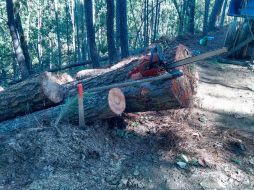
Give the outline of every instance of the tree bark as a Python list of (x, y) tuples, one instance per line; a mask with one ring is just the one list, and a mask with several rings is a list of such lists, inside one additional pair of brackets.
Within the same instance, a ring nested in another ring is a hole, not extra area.
[(144, 0), (144, 22), (143, 20), (144, 24), (143, 34), (144, 38), (144, 48), (147, 48), (148, 46), (148, 42), (149, 44), (148, 39), (149, 39), (148, 36), (148, 31), (147, 33), (148, 29), (148, 0)]
[(85, 12), (86, 21), (87, 37), (89, 46), (90, 54), (91, 61), (93, 62), (93, 68), (97, 68), (101, 65), (99, 65), (98, 54), (95, 39), (95, 33), (93, 21), (93, 9), (92, 4), (93, 4), (92, 0), (84, 0), (84, 4)]
[[(57, 128), (57, 125), (61, 122), (69, 122), (73, 123), (78, 124), (78, 120), (79, 116), (78, 111), (78, 101), (77, 97), (75, 97), (70, 99), (63, 104), (58, 106), (47, 109), (32, 113), (30, 119), (27, 119), (27, 116), (19, 117), (15, 118), (11, 125), (9, 121), (1, 122), (0, 125), (0, 133), (7, 133), (18, 128), (25, 128), (34, 126), (35, 123), (44, 124), (53, 124), (53, 126)], [(124, 95), (120, 89), (113, 89), (109, 90), (103, 90), (91, 93), (84, 93), (84, 103), (83, 101), (84, 108), (84, 114), (85, 122), (88, 122), (101, 119), (106, 119), (116, 117), (122, 114), (126, 107), (126, 103)], [(12, 125), (14, 121), (15, 125)]]
[(61, 42), (60, 34), (59, 21), (59, 17), (58, 13), (59, 15), (58, 6), (58, 0), (53, 0), (54, 2), (53, 1), (54, 6), (55, 22), (54, 22), (56, 26), (55, 27), (57, 40), (58, 56), (58, 66), (59, 68), (62, 64), (62, 57)]
[(215, 3), (209, 19), (209, 29), (210, 31), (215, 29), (216, 27), (216, 23), (221, 12), (221, 11), (223, 4), (224, 0), (215, 0)]
[(27, 67), (29, 71), (30, 74), (32, 70), (32, 62), (30, 57), (29, 50), (26, 39), (25, 38), (24, 31), (22, 25), (21, 18), (19, 12), (19, 6), (20, 6), (18, 2), (17, 1), (15, 5), (14, 3), (15, 20), (15, 21), (19, 35), (21, 46), (24, 54)]
[(42, 21), (42, 4), (41, 6), (40, 1), (38, 1), (38, 11), (37, 15), (38, 13), (37, 33), (38, 33), (37, 36), (37, 51), (39, 64), (42, 70), (43, 70), (42, 54), (42, 37), (41, 33)]
[[(194, 93), (193, 82), (193, 76), (186, 67), (182, 67), (184, 74), (182, 77), (172, 80), (161, 79), (160, 81), (144, 81), (126, 86), (126, 85), (118, 86), (124, 93), (127, 102), (126, 109), (127, 112), (135, 112), (171, 109), (186, 107), (190, 105)], [(92, 107), (90, 107), (90, 103), (84, 105), (88, 108), (92, 110), (93, 115), (89, 115), (90, 111), (87, 111), (87, 118), (103, 118), (98, 115), (103, 113), (100, 110), (102, 106), (101, 98), (105, 96), (107, 89), (103, 88), (97, 89), (93, 89), (96, 87), (106, 86), (130, 80), (128, 74), (131, 71), (139, 64), (139, 58), (133, 57), (123, 61), (109, 68), (106, 72), (102, 72), (102, 74), (94, 77), (82, 80), (71, 82), (64, 85), (64, 92), (65, 102), (68, 102), (68, 99), (73, 99), (73, 97), (77, 96), (77, 91), (76, 86), (81, 83), (83, 84), (85, 95), (85, 99), (93, 98)], [(43, 92), (39, 84), (41, 84), (37, 78), (30, 81), (25, 81), (18, 86), (18, 85), (7, 91), (4, 96), (0, 92), (0, 100), (8, 97), (11, 91), (15, 91), (14, 95), (10, 99), (6, 99), (6, 101), (0, 101), (5, 103), (0, 104), (0, 110), (5, 110), (8, 105), (12, 105), (12, 109), (9, 115), (4, 111), (4, 118), (13, 117), (18, 115), (22, 115), (27, 112), (27, 103), (29, 106), (29, 110), (35, 110), (33, 111), (55, 106), (60, 103), (60, 100), (56, 102), (48, 100), (48, 96), (42, 94), (37, 92)], [(166, 58), (169, 64), (175, 61), (187, 58), (190, 55), (186, 51), (185, 47), (181, 45), (176, 50), (173, 48), (167, 49), (167, 54)], [(19, 97), (25, 98), (25, 100), (19, 101)], [(18, 105), (18, 110), (14, 112), (17, 105)], [(59, 109), (63, 109), (62, 104)], [(33, 97), (40, 97), (40, 99), (35, 98)], [(29, 86), (30, 82), (33, 84)], [(12, 112), (17, 113), (13, 115)]]
[(120, 31), (119, 30), (120, 35), (120, 39), (121, 55), (122, 58), (125, 58), (129, 56), (129, 50), (128, 37), (128, 33), (127, 16), (127, 0), (118, 0), (117, 3), (117, 8), (116, 8), (118, 12), (117, 16), (119, 16), (117, 24), (119, 24), (119, 26), (117, 27)]
[(153, 42), (154, 42), (157, 36), (158, 25), (159, 17), (159, 0), (156, 0), (156, 4), (155, 8), (156, 6), (155, 10), (156, 8), (155, 13), (155, 20), (153, 32)]
[[(110, 68), (108, 68), (106, 72), (101, 72), (104, 74), (95, 77), (82, 80), (75, 81), (71, 83), (65, 85), (66, 88), (68, 92), (68, 96), (73, 96), (76, 92), (76, 88), (75, 88), (77, 84), (82, 83), (84, 87), (84, 89), (90, 89), (96, 87), (108, 85), (125, 81), (130, 79), (129, 78), (128, 73), (134, 69), (139, 63), (139, 61), (140, 57), (132, 57), (134, 58), (127, 59), (122, 61), (115, 65)], [(184, 59), (191, 55), (187, 48), (181, 44), (180, 48), (176, 47), (172, 47), (165, 52), (165, 56), (167, 63), (170, 63)], [(188, 80), (188, 75), (187, 78), (186, 80)], [(191, 74), (186, 73), (189, 75)]]
[(27, 66), (24, 54), (20, 40), (20, 35), (18, 32), (17, 26), (15, 22), (14, 11), (14, 5), (12, 0), (6, 0), (7, 15), (8, 19), (8, 24), (12, 40), (13, 48), (14, 48), (15, 56), (20, 68), (22, 80), (28, 78), (30, 74), (29, 69)]
[(224, 26), (224, 22), (226, 13), (226, 11), (228, 0), (225, 0), (224, 2), (222, 14), (221, 16), (220, 27), (223, 27)]
[(107, 39), (108, 49), (109, 61), (112, 63), (116, 60), (117, 56), (116, 50), (114, 36), (115, 38), (114, 31), (114, 1), (112, 0), (108, 0), (106, 1), (107, 3)]
[(76, 46), (76, 31), (77, 29), (76, 24), (76, 20), (75, 13), (76, 5), (75, 0), (71, 0), (71, 6), (70, 4), (71, 8), (70, 9), (71, 11), (70, 16), (71, 14), (72, 28), (72, 48), (74, 57), (74, 61), (77, 61), (77, 57), (76, 53), (77, 55)]
[(205, 0), (205, 8), (204, 12), (203, 27), (203, 36), (207, 35), (208, 31), (208, 20), (209, 14), (210, 0)]
[(4, 91), (0, 93), (0, 121), (1, 121), (30, 113), (43, 109), (47, 108), (53, 105), (56, 105), (60, 103), (64, 100), (64, 88), (56, 82), (56, 78), (49, 73), (45, 73), (31, 80), (27, 80), (20, 83), (12, 86)]
[(195, 7), (196, 5), (195, 0), (188, 0), (188, 31), (190, 34), (194, 34), (195, 26)]

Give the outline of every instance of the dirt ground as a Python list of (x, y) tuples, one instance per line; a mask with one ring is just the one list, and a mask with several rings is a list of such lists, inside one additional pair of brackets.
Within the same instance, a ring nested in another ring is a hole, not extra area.
[[(125, 116), (126, 128), (114, 128), (105, 122), (99, 122), (89, 126), (84, 130), (69, 124), (59, 126), (64, 136), (58, 136), (54, 128), (37, 123), (31, 128), (18, 129), (11, 133), (0, 133), (0, 189), (53, 189), (57, 190), (82, 189), (92, 190), (101, 189), (146, 189), (157, 190), (180, 189), (254, 189), (254, 77), (254, 72), (245, 67), (220, 64), (214, 59), (205, 62), (201, 62), (196, 65), (200, 75), (200, 79), (194, 107), (190, 109), (132, 114)], [(198, 45), (198, 38), (182, 41), (193, 51), (198, 51), (202, 52), (222, 46), (224, 35), (223, 31), (215, 34), (215, 40), (204, 47)], [(5, 124), (0, 124), (0, 128)]]

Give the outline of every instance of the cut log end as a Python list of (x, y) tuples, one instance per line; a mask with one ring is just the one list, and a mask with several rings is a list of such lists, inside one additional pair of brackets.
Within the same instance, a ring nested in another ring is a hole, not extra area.
[(57, 78), (52, 75), (51, 73), (47, 72), (46, 72), (41, 76), (42, 78), (42, 88), (45, 95), (51, 101), (57, 104), (62, 102), (64, 99), (64, 89), (61, 85), (57, 83)]
[(125, 111), (126, 105), (125, 97), (122, 91), (118, 88), (113, 88), (109, 91), (108, 98), (108, 103), (111, 110), (113, 112), (118, 115), (120, 115)]
[[(183, 71), (184, 75), (185, 76), (172, 80), (171, 86), (172, 84), (172, 91), (174, 95), (179, 102), (182, 107), (187, 108), (191, 106), (193, 102), (193, 97), (196, 93), (196, 89), (199, 77), (197, 72), (193, 67), (192, 65), (188, 65), (178, 68)], [(190, 50), (185, 46), (181, 44), (176, 49), (175, 61), (179, 61), (193, 56)]]

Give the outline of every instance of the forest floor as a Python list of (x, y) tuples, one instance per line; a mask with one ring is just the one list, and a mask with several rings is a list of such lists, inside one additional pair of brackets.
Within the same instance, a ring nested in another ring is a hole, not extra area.
[[(125, 129), (113, 128), (102, 122), (89, 126), (84, 130), (69, 124), (61, 125), (60, 129), (64, 135), (60, 137), (56, 135), (54, 128), (35, 123), (33, 128), (19, 129), (10, 134), (0, 134), (0, 189), (86, 189), (90, 190), (103, 189), (149, 189), (153, 190), (182, 189), (254, 189), (254, 76), (254, 72), (245, 67), (221, 64), (214, 59), (198, 63), (197, 67), (200, 77), (195, 105), (192, 109), (131, 114), (125, 118), (127, 124)], [(193, 50), (203, 52), (223, 46), (224, 31), (214, 32), (215, 40), (208, 43), (206, 47), (198, 45), (199, 37), (190, 37), (182, 38), (182, 43)]]

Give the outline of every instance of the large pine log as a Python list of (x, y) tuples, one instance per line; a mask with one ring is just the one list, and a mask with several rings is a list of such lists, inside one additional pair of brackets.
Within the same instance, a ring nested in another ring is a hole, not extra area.
[[(16, 118), (12, 121), (5, 121), (0, 124), (0, 134), (3, 133), (9, 132), (18, 128), (35, 127), (34, 124), (36, 124), (39, 128), (45, 124), (49, 124), (53, 126), (53, 127), (57, 127), (60, 122), (73, 123), (77, 124), (79, 115), (78, 108), (78, 100), (77, 96), (70, 98), (63, 104), (47, 109), (32, 113), (29, 119), (25, 116)], [(112, 118), (121, 115), (126, 108), (126, 104), (125, 97), (121, 90), (117, 88), (101, 90), (89, 93), (84, 93), (84, 103), (83, 101), (84, 109), (84, 117), (86, 122), (95, 120)]]
[[(57, 80), (52, 80), (54, 77), (49, 73), (44, 74), (29, 81), (25, 81), (17, 85), (12, 86), (11, 88), (0, 93), (0, 121), (12, 118), (21, 115), (50, 107), (56, 106), (63, 101), (67, 102), (67, 99), (72, 98), (77, 95), (77, 91), (76, 87), (78, 83), (82, 83), (84, 87), (84, 91), (89, 93), (89, 89), (96, 87), (104, 86), (126, 81), (129, 80), (128, 74), (139, 62), (139, 58), (136, 57), (125, 60), (110, 68), (104, 73), (98, 76), (82, 80), (71, 82), (64, 85), (64, 89), (59, 85), (57, 84)], [(128, 112), (133, 112), (170, 109), (188, 107), (191, 101), (194, 90), (194, 86), (195, 80), (193, 75), (187, 67), (182, 67), (184, 75), (178, 79), (170, 80), (165, 80), (157, 82), (144, 82), (146, 83), (121, 88), (125, 95), (127, 104), (126, 107)], [(105, 101), (103, 104), (101, 97), (106, 97), (106, 91), (102, 92), (98, 91), (92, 93), (93, 100), (99, 103), (91, 103), (94, 107), (85, 106), (85, 109), (88, 108), (91, 110), (85, 110), (87, 117), (103, 119), (104, 116), (99, 116), (105, 108)], [(178, 60), (185, 59), (191, 55), (185, 46), (180, 45), (176, 50), (175, 48), (167, 49), (166, 56), (168, 63)], [(45, 89), (43, 81), (48, 81)], [(90, 115), (89, 116), (89, 112), (94, 114)], [(85, 101), (88, 99), (85, 96)], [(103, 109), (99, 110), (101, 106)]]
[[(107, 93), (111, 90), (106, 89), (90, 92), (89, 91), (84, 94), (84, 111), (85, 121), (88, 122), (101, 119), (107, 119), (115, 117), (121, 114), (125, 110), (126, 113), (134, 112), (157, 111), (168, 109), (175, 109), (188, 107), (192, 101), (192, 97), (193, 93), (189, 81), (183, 76), (176, 79), (170, 80), (167, 79), (149, 82), (139, 83), (133, 86), (127, 86), (121, 87), (121, 90), (114, 91), (111, 93)], [(16, 118), (14, 121), (15, 125), (11, 124), (10, 121), (6, 121), (0, 124), (0, 134), (8, 132), (17, 128), (23, 128), (28, 127), (32, 123), (36, 123), (40, 126), (50, 123), (54, 126), (57, 127), (60, 122), (78, 124), (78, 101), (76, 97), (70, 99), (64, 104), (48, 109), (33, 113), (29, 120), (25, 117)]]
[(64, 88), (57, 83), (57, 79), (49, 73), (45, 71), (42, 75), (35, 77), (31, 80), (27, 80), (20, 83), (12, 86), (4, 91), (0, 92), (0, 121), (1, 121), (30, 113), (56, 105), (61, 103), (64, 99)]

